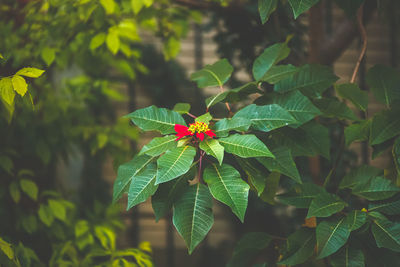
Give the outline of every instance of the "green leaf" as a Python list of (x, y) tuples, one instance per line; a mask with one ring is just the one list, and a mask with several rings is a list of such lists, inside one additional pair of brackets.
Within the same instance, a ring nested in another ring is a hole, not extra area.
[(18, 184), (19, 183), (13, 182), (11, 184), (10, 182), (9, 188), (9, 192), (14, 202), (17, 203), (20, 201), (21, 195), (20, 190)]
[(368, 209), (369, 212), (375, 211), (383, 213), (389, 215), (393, 215), (400, 214), (400, 199), (399, 199), (395, 201), (383, 201), (372, 203), (369, 204)]
[(252, 185), (257, 192), (257, 194), (260, 198), (261, 195), (264, 191), (266, 186), (268, 174), (263, 169), (256, 165), (258, 163), (253, 159), (243, 159), (238, 157), (234, 157), (248, 177), (248, 181), (250, 185)]
[(190, 80), (197, 82), (197, 87), (203, 88), (211, 86), (223, 86), (224, 83), (228, 81), (233, 71), (233, 67), (230, 64), (227, 59), (222, 59), (211, 65), (207, 65), (202, 69), (196, 72), (192, 73)]
[(360, 89), (357, 84), (353, 83), (347, 83), (349, 84), (345, 84), (335, 85), (335, 89), (339, 96), (352, 102), (355, 106), (365, 112), (368, 106), (368, 93), (365, 91), (360, 90)]
[(296, 67), (290, 64), (286, 65), (284, 65), (272, 66), (265, 74), (261, 79), (261, 81), (267, 82), (271, 84), (275, 84), (282, 80), (283, 79), (288, 77), (296, 73), (299, 69)]
[(0, 167), (9, 174), (12, 175), (13, 175), (12, 169), (14, 168), (14, 164), (10, 157), (2, 155), (0, 155)]
[(345, 128), (344, 132), (345, 136), (345, 140), (346, 146), (349, 146), (352, 142), (357, 141), (363, 141), (368, 140), (370, 131), (371, 124), (371, 120), (364, 120), (359, 123), (353, 124)]
[(301, 14), (311, 8), (311, 7), (319, 2), (319, 0), (288, 0), (290, 5), (291, 5), (295, 19)]
[(256, 158), (262, 164), (269, 170), (278, 172), (283, 174), (291, 178), (298, 183), (302, 183), (300, 175), (298, 171), (295, 163), (293, 160), (290, 149), (283, 146), (279, 146), (271, 151), (275, 158)]
[(300, 90), (304, 94), (308, 96), (320, 96), (323, 92), (337, 81), (338, 77), (333, 73), (331, 68), (326, 66), (312, 64), (310, 65), (305, 65), (299, 68), (299, 71), (275, 84), (274, 89), (277, 92), (282, 93), (295, 90)]
[(356, 187), (357, 185), (366, 183), (373, 178), (381, 174), (382, 170), (378, 168), (372, 166), (366, 165), (362, 165), (360, 166), (352, 169), (348, 174), (344, 176), (339, 186), (340, 189), (346, 188), (350, 188), (352, 189)]
[(187, 103), (178, 103), (174, 105), (173, 111), (174, 111), (180, 114), (185, 114), (189, 113), (190, 109), (191, 109), (191, 105)]
[(298, 208), (309, 208), (310, 205), (313, 199), (318, 195), (323, 192), (325, 190), (321, 187), (312, 183), (304, 183), (300, 185), (296, 185), (289, 190), (289, 192), (282, 194), (277, 196), (278, 200), (284, 204), (294, 206)]
[(191, 254), (195, 248), (205, 237), (213, 225), (214, 220), (212, 210), (212, 197), (208, 189), (205, 185), (198, 183), (198, 184), (188, 187), (186, 191), (174, 204), (173, 215), (173, 223), (179, 233), (185, 241), (188, 248), (189, 254)]
[(176, 124), (187, 125), (181, 115), (174, 111), (169, 110), (164, 108), (158, 108), (155, 106), (151, 106), (146, 108), (141, 109), (124, 116), (131, 119), (133, 123), (137, 125), (140, 128), (145, 131), (151, 131), (155, 130), (160, 132), (162, 134), (168, 134), (175, 133), (174, 126)]
[(195, 155), (197, 150), (191, 146), (185, 146), (183, 147), (179, 147), (172, 150), (168, 151), (157, 160), (157, 170), (156, 185), (162, 183), (169, 181), (184, 174), (189, 171)]
[(52, 64), (56, 57), (56, 50), (53, 48), (48, 47), (44, 47), (41, 52), (41, 56), (43, 60), (46, 64), (48, 66), (50, 66)]
[(254, 104), (250, 104), (236, 113), (233, 117), (233, 119), (238, 118), (244, 118), (251, 121), (253, 129), (266, 132), (292, 124), (297, 122), (293, 116), (287, 111), (278, 105), (276, 104), (266, 105), (262, 106), (258, 106)]
[(33, 181), (26, 179), (21, 179), (20, 182), (20, 186), (23, 192), (25, 192), (31, 199), (36, 200), (37, 200), (38, 193), (38, 189), (37, 185)]
[(251, 134), (245, 135), (234, 134), (228, 137), (222, 138), (219, 139), (220, 144), (224, 147), (226, 152), (245, 158), (254, 157), (274, 157), (273, 155), (265, 145), (262, 141), (259, 140), (256, 136)]
[(15, 259), (14, 258), (14, 251), (11, 244), (5, 241), (0, 237), (0, 250), (11, 260)]
[(158, 187), (155, 183), (157, 171), (156, 164), (152, 163), (147, 165), (144, 170), (132, 178), (129, 189), (128, 194), (128, 199), (127, 210), (135, 206), (140, 203), (144, 202), (151, 196), (155, 193)]
[(24, 96), (27, 91), (28, 87), (28, 86), (24, 78), (18, 75), (14, 75), (12, 78), (12, 83), (14, 91), (16, 91), (19, 95)]
[(388, 220), (384, 219), (374, 220), (373, 219), (373, 223), (371, 227), (372, 232), (376, 241), (377, 246), (380, 248), (386, 248), (400, 253), (400, 223), (396, 222), (392, 222)]
[(37, 78), (41, 76), (41, 75), (46, 71), (35, 68), (22, 68), (24, 69), (20, 69), (16, 74), (17, 75), (19, 75), (32, 78)]
[(49, 199), (48, 202), (49, 207), (51, 210), (51, 211), (55, 218), (60, 219), (58, 220), (65, 221), (66, 219), (66, 209), (62, 202), (57, 200), (51, 199)]
[(176, 148), (176, 136), (170, 135), (169, 136), (159, 137), (157, 137), (153, 139), (147, 144), (142, 148), (138, 155), (146, 154), (154, 157), (159, 155), (169, 150)]
[(208, 184), (210, 191), (214, 198), (222, 202), (231, 208), (232, 212), (243, 222), (248, 202), (248, 197), (249, 185), (241, 179), (240, 174), (237, 170), (228, 164), (224, 164), (220, 166), (213, 164), (211, 166), (207, 167), (204, 171), (203, 175), (204, 181)]
[(395, 141), (392, 148), (392, 152), (393, 160), (395, 164), (397, 171), (398, 175), (398, 179), (400, 179), (400, 137), (398, 137)]
[(94, 51), (96, 49), (102, 45), (105, 42), (106, 38), (106, 34), (102, 32), (97, 34), (92, 38), (89, 46), (90, 50)]
[(337, 195), (324, 192), (319, 194), (312, 200), (308, 211), (307, 218), (316, 217), (329, 217), (329, 216), (342, 210), (346, 205), (347, 207), (347, 203), (337, 196)]
[(336, 254), (332, 255), (331, 259), (331, 263), (333, 267), (363, 267), (365, 266), (364, 257), (362, 250), (354, 248), (349, 245), (346, 245), (346, 246), (339, 250)]
[(142, 155), (140, 156), (136, 156), (130, 161), (119, 166), (117, 173), (117, 177), (114, 183), (113, 194), (113, 202), (115, 202), (121, 198), (124, 193), (128, 191), (128, 187), (133, 178), (141, 172), (148, 164), (154, 160), (154, 158), (146, 155)]
[(345, 219), (347, 224), (349, 227), (350, 231), (353, 231), (358, 229), (363, 226), (366, 222), (367, 217), (366, 212), (365, 212), (358, 210), (353, 210), (347, 215)]
[(270, 70), (270, 68), (284, 59), (289, 55), (290, 51), (288, 47), (286, 42), (284, 43), (278, 43), (271, 46), (265, 49), (261, 55), (256, 58), (253, 64), (252, 70), (254, 79), (258, 81), (262, 79), (266, 73)]
[(221, 92), (216, 95), (207, 98), (205, 101), (207, 108), (209, 108), (221, 102), (228, 102), (233, 103), (242, 100), (248, 95), (256, 93), (260, 93), (263, 92), (259, 90), (255, 82), (251, 82), (237, 88)]
[(3, 55), (0, 53), (0, 59), (4, 59)]
[(199, 147), (209, 155), (213, 156), (214, 157), (218, 160), (219, 164), (222, 165), (224, 154), (224, 147), (220, 145), (219, 141), (215, 139), (206, 139), (202, 141), (201, 141), (199, 145)]
[(8, 77), (0, 79), (0, 95), (1, 97), (8, 105), (13, 106), (14, 104), (15, 93), (13, 89), (12, 79)]
[(114, 0), (100, 0), (100, 3), (103, 7), (106, 12), (107, 15), (112, 14), (114, 13), (115, 7), (116, 4)]
[(295, 232), (288, 237), (287, 242), (287, 251), (284, 255), (282, 260), (277, 264), (282, 265), (289, 265), (291, 266), (304, 263), (305, 261), (313, 255), (316, 243), (316, 239), (315, 234), (313, 230), (308, 228), (301, 228)]
[(152, 207), (154, 211), (155, 215), (156, 222), (161, 218), (165, 216), (168, 211), (172, 208), (173, 204), (182, 194), (189, 185), (188, 181), (193, 180), (196, 174), (195, 172), (196, 168), (191, 168), (188, 173), (182, 176), (177, 179), (164, 183), (160, 184), (158, 189), (156, 193), (152, 197)]
[(324, 221), (318, 224), (316, 231), (317, 245), (318, 255), (317, 260), (328, 256), (334, 253), (340, 249), (346, 242), (349, 238), (350, 232), (349, 228), (344, 218), (333, 221)]
[(50, 227), (54, 220), (54, 217), (52, 212), (49, 206), (42, 204), (39, 209), (38, 212), (39, 217), (42, 222), (47, 226)]
[(120, 41), (119, 36), (116, 30), (109, 30), (109, 31), (106, 37), (106, 43), (108, 48), (113, 55), (116, 55), (120, 47)]
[(258, 8), (262, 24), (264, 24), (269, 18), (269, 17), (275, 10), (277, 8), (278, 0), (258, 0)]
[(212, 117), (210, 113), (208, 112), (200, 116), (195, 119), (195, 122), (202, 122), (208, 124), (209, 124), (209, 121), (212, 120)]
[(381, 65), (376, 65), (369, 70), (366, 77), (367, 82), (371, 89), (377, 100), (389, 106), (396, 101), (400, 100), (400, 92), (399, 88), (400, 84), (400, 77), (399, 73), (396, 69), (389, 67)]
[(224, 137), (228, 136), (229, 132), (234, 130), (244, 132), (248, 130), (251, 124), (251, 121), (245, 118), (237, 117), (233, 117), (235, 118), (225, 118), (217, 122), (214, 126), (214, 131), (218, 138), (219, 137)]
[(352, 193), (356, 195), (373, 201), (376, 200), (382, 200), (391, 197), (395, 194), (400, 191), (400, 188), (395, 185), (391, 183), (391, 181), (383, 177), (374, 177), (368, 183), (359, 184), (353, 188)]
[(324, 116), (332, 118), (344, 119), (353, 120), (358, 120), (357, 116), (354, 113), (345, 103), (339, 101), (335, 98), (323, 98), (319, 99), (314, 99), (313, 102), (316, 107), (320, 110), (321, 110)]
[(370, 139), (369, 141), (371, 145), (379, 144), (399, 134), (400, 134), (400, 119), (398, 115), (400, 110), (386, 110), (375, 114), (372, 120), (370, 132)]
[(279, 188), (279, 183), (281, 176), (282, 175), (278, 172), (272, 172), (267, 176), (266, 181), (266, 185), (265, 189), (262, 193), (260, 198), (265, 202), (269, 203), (269, 204), (273, 205), (277, 204), (275, 202), (276, 191), (277, 192)]
[(115, 239), (116, 239), (114, 231), (107, 227), (103, 226), (95, 226), (95, 232), (94, 230), (96, 236), (99, 240), (103, 248), (110, 251), (114, 251), (115, 249)]
[(255, 257), (269, 245), (272, 240), (271, 236), (266, 233), (262, 232), (252, 232), (244, 235), (237, 243), (234, 249), (232, 257), (228, 262), (227, 267), (238, 267), (249, 266), (253, 262)]
[(178, 54), (180, 50), (181, 44), (179, 39), (173, 36), (172, 36), (168, 38), (166, 42), (164, 42), (163, 52), (164, 56), (167, 61), (176, 57)]

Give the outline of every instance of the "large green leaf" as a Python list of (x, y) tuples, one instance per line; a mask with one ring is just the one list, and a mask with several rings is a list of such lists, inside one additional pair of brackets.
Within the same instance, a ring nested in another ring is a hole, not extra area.
[(182, 146), (184, 147), (179, 147), (172, 150), (168, 151), (157, 160), (157, 171), (156, 184), (164, 183), (184, 174), (189, 170), (193, 161), (194, 157), (196, 153), (196, 149), (191, 146)]
[(289, 4), (291, 5), (295, 19), (301, 14), (309, 9), (314, 5), (320, 1), (318, 0), (289, 0)]
[(313, 102), (316, 107), (322, 112), (324, 116), (334, 118), (343, 119), (354, 120), (358, 120), (357, 116), (354, 113), (345, 103), (339, 101), (335, 98), (322, 98), (320, 99), (314, 99)]
[(191, 74), (191, 80), (197, 82), (197, 86), (201, 88), (212, 86), (222, 86), (230, 77), (233, 71), (233, 67), (230, 64), (227, 59), (222, 59), (211, 65), (207, 65), (202, 69), (198, 71)]
[(296, 185), (289, 190), (289, 192), (279, 195), (277, 197), (279, 201), (287, 205), (291, 205), (296, 207), (299, 208), (308, 208), (315, 197), (321, 193), (325, 190), (321, 187), (312, 183), (302, 183), (304, 184), (300, 184)]
[(319, 194), (312, 200), (308, 211), (307, 218), (316, 217), (328, 217), (335, 213), (339, 212), (339, 211), (343, 210), (344, 207), (348, 204), (341, 199), (341, 198), (334, 194), (324, 192)]
[(228, 137), (218, 139), (220, 143), (224, 147), (226, 152), (245, 158), (254, 157), (274, 157), (273, 155), (262, 141), (261, 141), (254, 135), (250, 134), (244, 135), (235, 134)]
[(378, 168), (372, 166), (366, 165), (362, 165), (360, 166), (352, 169), (348, 174), (344, 176), (339, 186), (340, 189), (347, 188), (353, 188), (360, 184), (364, 184), (368, 182), (371, 179), (381, 174), (382, 170)]
[(368, 85), (369, 85), (377, 100), (389, 106), (394, 102), (400, 100), (400, 77), (399, 73), (396, 69), (389, 67), (381, 65), (376, 65), (369, 70), (366, 77)]
[(156, 221), (163, 217), (170, 211), (173, 206), (174, 202), (182, 195), (185, 190), (189, 185), (188, 181), (194, 179), (196, 174), (195, 172), (196, 168), (191, 168), (186, 174), (174, 180), (164, 183), (160, 184), (156, 192), (152, 197), (152, 207), (154, 211)]
[(316, 231), (318, 258), (319, 259), (326, 257), (334, 253), (340, 249), (344, 245), (348, 239), (350, 234), (350, 230), (346, 222), (345, 218), (340, 218), (342, 219), (331, 221), (324, 221), (318, 224)]
[(154, 158), (146, 155), (136, 156), (130, 161), (119, 166), (117, 173), (117, 177), (114, 183), (113, 194), (113, 200), (114, 202), (121, 198), (123, 194), (128, 191), (128, 187), (132, 179), (142, 171)]
[(224, 164), (220, 166), (213, 164), (204, 170), (203, 176), (204, 180), (208, 185), (212, 195), (218, 200), (229, 206), (234, 214), (243, 222), (248, 202), (248, 197), (249, 185), (241, 179), (240, 174), (237, 170), (228, 164)]
[(295, 232), (288, 237), (287, 242), (287, 251), (284, 255), (282, 260), (277, 264), (282, 265), (287, 265), (291, 266), (303, 263), (310, 257), (311, 257), (314, 252), (315, 247), (316, 243), (316, 239), (315, 234), (313, 230), (308, 228), (301, 228)]
[(218, 121), (214, 126), (214, 131), (218, 138), (219, 137), (224, 137), (228, 136), (229, 132), (234, 130), (244, 132), (248, 130), (251, 124), (251, 121), (245, 118), (239, 117), (236, 117), (232, 118), (225, 118), (221, 120)]
[(290, 50), (288, 47), (286, 42), (284, 43), (278, 43), (271, 46), (265, 49), (261, 55), (256, 58), (253, 64), (252, 70), (254, 79), (258, 81), (262, 79), (265, 74), (270, 70), (270, 68), (288, 56), (290, 52)]
[(251, 94), (263, 92), (259, 90), (256, 83), (255, 82), (251, 82), (237, 88), (221, 92), (216, 95), (210, 97), (205, 100), (206, 105), (207, 109), (216, 104), (222, 102), (229, 102), (231, 103), (236, 102), (242, 100), (247, 96)]
[(266, 172), (261, 166), (257, 166), (257, 161), (256, 163), (254, 159), (245, 159), (238, 157), (235, 158), (247, 176), (249, 184), (253, 186), (253, 187), (256, 191), (259, 197), (260, 197), (266, 187), (267, 177), (268, 174)]
[(195, 248), (205, 237), (213, 225), (214, 220), (212, 210), (212, 197), (208, 189), (205, 185), (198, 183), (198, 184), (188, 187), (181, 197), (174, 203), (173, 216), (173, 223), (179, 233), (185, 241), (188, 248), (189, 254), (191, 254)]
[(274, 85), (274, 91), (282, 93), (295, 90), (301, 90), (301, 92), (308, 96), (320, 96), (325, 90), (336, 82), (338, 78), (332, 71), (330, 67), (318, 65), (305, 65), (300, 68), (298, 72), (286, 78)]
[(395, 194), (400, 191), (400, 188), (395, 185), (389, 180), (383, 177), (374, 177), (366, 183), (359, 184), (353, 188), (352, 193), (356, 195), (373, 201), (376, 200), (382, 200), (391, 197)]
[(335, 88), (336, 91), (340, 97), (350, 100), (356, 107), (364, 111), (366, 111), (366, 110), (368, 106), (368, 95), (366, 91), (361, 91), (357, 84), (353, 83), (347, 83), (349, 84), (344, 84), (336, 85)]
[(263, 24), (267, 21), (269, 17), (275, 10), (277, 6), (278, 0), (258, 0), (258, 8), (262, 24)]
[(250, 264), (253, 262), (255, 257), (268, 246), (272, 239), (267, 233), (259, 232), (252, 232), (244, 235), (235, 246), (232, 257), (228, 262), (227, 267), (236, 267), (251, 266)]
[(374, 115), (371, 125), (370, 134), (370, 139), (369, 141), (371, 145), (379, 144), (399, 134), (400, 134), (400, 117), (398, 116), (400, 108), (396, 110), (388, 110), (380, 112)]
[(371, 228), (372, 232), (376, 241), (377, 246), (380, 248), (386, 248), (400, 253), (400, 223), (396, 222), (392, 222), (388, 220), (384, 219), (377, 219), (373, 221)]
[(331, 257), (331, 261), (330, 261), (333, 267), (364, 267), (365, 265), (364, 259), (364, 255), (361, 249), (354, 248), (349, 245), (347, 245), (341, 249)]
[(144, 154), (146, 154), (152, 156), (157, 156), (163, 153), (176, 147), (176, 136), (170, 135), (172, 136), (157, 137), (153, 139), (141, 149), (139, 155)]
[(262, 78), (261, 80), (267, 82), (271, 84), (275, 84), (279, 82), (281, 80), (295, 73), (299, 70), (298, 68), (290, 64), (288, 65), (282, 65), (272, 66), (265, 74)]
[(393, 200), (387, 201), (382, 201), (370, 203), (368, 207), (368, 211), (370, 212), (375, 211), (380, 212), (385, 214), (390, 215), (400, 214), (400, 199), (398, 199), (394, 201)]
[(128, 198), (127, 211), (134, 206), (145, 201), (157, 191), (158, 185), (155, 185), (155, 182), (157, 170), (155, 162), (147, 165), (145, 169), (137, 175), (133, 177), (132, 182), (131, 180), (130, 187), (128, 193)]
[(218, 140), (214, 139), (206, 139), (202, 141), (201, 141), (199, 145), (199, 147), (209, 155), (213, 156), (214, 157), (218, 160), (219, 164), (222, 165), (222, 163), (224, 155), (224, 147), (221, 145), (220, 144)]
[(348, 224), (350, 231), (353, 231), (358, 229), (363, 226), (366, 222), (367, 216), (366, 212), (358, 210), (353, 210), (347, 215), (345, 219), (347, 224)]
[(185, 121), (179, 113), (163, 108), (159, 108), (154, 105), (143, 109), (136, 110), (136, 111), (125, 116), (126, 117), (131, 119), (133, 123), (137, 125), (140, 128), (145, 131), (158, 131), (163, 134), (169, 134), (175, 132), (174, 128), (175, 124), (186, 125)]
[(266, 132), (292, 124), (297, 122), (293, 116), (287, 111), (278, 105), (275, 104), (260, 106), (253, 104), (247, 106), (236, 113), (232, 118), (244, 118), (250, 120), (254, 129)]
[(371, 124), (371, 120), (364, 120), (359, 123), (353, 124), (345, 128), (344, 132), (345, 136), (345, 140), (346, 146), (350, 145), (352, 142), (357, 141), (364, 141), (368, 140), (370, 131)]
[(300, 175), (298, 171), (295, 163), (292, 157), (290, 149), (283, 146), (279, 146), (271, 151), (275, 158), (257, 158), (258, 161), (266, 167), (269, 171), (275, 171), (283, 174), (291, 178), (298, 183), (302, 183)]

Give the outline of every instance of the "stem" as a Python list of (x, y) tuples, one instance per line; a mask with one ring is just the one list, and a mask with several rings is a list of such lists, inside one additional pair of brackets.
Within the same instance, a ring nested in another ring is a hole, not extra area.
[(198, 118), (196, 116), (188, 112), (187, 111), (187, 115), (195, 119)]
[(357, 13), (357, 19), (361, 35), (363, 42), (363, 46), (357, 62), (354, 70), (353, 73), (350, 83), (354, 83), (358, 72), (359, 70), (362, 59), (363, 59), (366, 52), (367, 46), (367, 33), (365, 28), (363, 24), (363, 14), (364, 4), (362, 4), (359, 9)]
[(199, 163), (198, 176), (199, 182), (203, 181), (202, 180), (201, 173), (202, 175), (202, 160), (204, 155), (204, 151), (200, 151)]

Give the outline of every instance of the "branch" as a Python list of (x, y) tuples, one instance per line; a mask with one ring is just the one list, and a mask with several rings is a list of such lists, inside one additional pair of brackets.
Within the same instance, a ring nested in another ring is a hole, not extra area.
[(351, 79), (350, 83), (354, 83), (360, 66), (362, 59), (363, 59), (366, 52), (367, 46), (367, 33), (365, 28), (363, 24), (363, 4), (362, 4), (359, 9), (357, 15), (357, 19), (360, 30), (361, 35), (363, 42), (363, 46), (357, 62)]

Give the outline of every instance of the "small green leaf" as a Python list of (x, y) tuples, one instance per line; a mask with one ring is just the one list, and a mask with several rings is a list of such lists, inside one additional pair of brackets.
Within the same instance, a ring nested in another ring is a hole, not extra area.
[(253, 262), (255, 257), (269, 245), (272, 240), (271, 236), (266, 233), (262, 232), (252, 232), (244, 235), (237, 243), (234, 249), (232, 257), (228, 262), (227, 267), (238, 267), (249, 266)]
[(345, 128), (344, 132), (345, 136), (345, 140), (346, 146), (349, 146), (352, 142), (357, 141), (364, 141), (368, 140), (370, 131), (371, 124), (371, 120), (364, 120), (359, 123), (353, 124)]
[(364, 255), (361, 249), (357, 249), (350, 246), (351, 245), (347, 245), (341, 249), (335, 254), (331, 256), (331, 261), (330, 261), (333, 267), (365, 267), (364, 256)]
[(353, 210), (347, 215), (345, 219), (347, 224), (349, 227), (350, 231), (353, 231), (358, 229), (363, 226), (366, 222), (367, 217), (366, 212), (365, 212), (358, 210)]
[(274, 157), (273, 155), (262, 141), (261, 141), (254, 135), (249, 134), (245, 135), (234, 134), (228, 137), (222, 138), (219, 139), (220, 144), (224, 147), (226, 152), (231, 153), (244, 158), (255, 157)]
[(176, 148), (176, 136), (170, 135), (169, 136), (159, 137), (154, 138), (154, 139), (144, 146), (143, 147), (138, 155), (146, 154), (154, 157), (159, 155), (169, 150)]
[(33, 181), (26, 179), (21, 179), (20, 181), (20, 185), (23, 192), (27, 194), (31, 199), (36, 200), (37, 200), (38, 192), (39, 191), (37, 185)]
[(201, 141), (199, 145), (199, 147), (209, 155), (215, 157), (218, 161), (221, 166), (224, 156), (224, 147), (220, 145), (219, 141), (215, 139), (206, 139), (202, 141)]
[(19, 95), (24, 96), (27, 91), (28, 87), (28, 86), (24, 78), (18, 75), (14, 75), (12, 78), (12, 82), (14, 91), (16, 91)]
[(195, 119), (195, 122), (202, 122), (208, 124), (209, 124), (209, 121), (212, 120), (212, 117), (210, 113), (208, 112), (200, 116)]
[(100, 0), (100, 3), (103, 7), (106, 12), (107, 15), (112, 14), (114, 13), (115, 7), (116, 4), (114, 0)]
[(120, 41), (119, 36), (116, 30), (109, 30), (109, 31), (106, 37), (106, 43), (108, 48), (113, 55), (116, 55), (120, 47)]
[(3, 55), (0, 53), (0, 59), (4, 59)]
[(355, 83), (347, 83), (349, 84), (345, 84), (335, 85), (335, 89), (339, 96), (345, 99), (347, 99), (351, 101), (355, 106), (365, 112), (368, 106), (368, 95), (366, 91), (362, 91)]
[(237, 117), (233, 117), (235, 118), (225, 118), (221, 120), (218, 121), (214, 126), (214, 130), (215, 134), (219, 137), (224, 137), (228, 136), (229, 132), (234, 130), (237, 131), (244, 132), (248, 130), (251, 124), (251, 121), (245, 118)]
[(17, 203), (20, 201), (21, 195), (20, 190), (18, 184), (19, 183), (13, 182), (9, 185), (9, 192), (14, 202)]
[(389, 180), (383, 177), (374, 177), (366, 183), (358, 184), (353, 188), (352, 193), (356, 195), (373, 201), (376, 200), (382, 200), (391, 197), (395, 194), (400, 191), (400, 188), (395, 185)]
[(220, 201), (229, 206), (234, 214), (243, 222), (248, 202), (248, 197), (249, 185), (241, 179), (240, 174), (237, 170), (228, 164), (224, 164), (220, 166), (213, 164), (204, 170), (203, 176), (204, 180), (208, 185), (210, 191), (214, 198)]
[(164, 42), (163, 53), (165, 57), (166, 60), (169, 60), (176, 57), (178, 54), (180, 50), (181, 45), (180, 40), (173, 36), (172, 36), (168, 38), (166, 42)]
[(47, 226), (50, 227), (54, 220), (54, 217), (52, 212), (49, 206), (42, 204), (39, 209), (38, 212), (39, 217), (42, 222)]
[(48, 201), (49, 209), (50, 207), (51, 211), (55, 218), (60, 219), (58, 220), (65, 221), (66, 219), (66, 209), (62, 202), (58, 200), (50, 199)]
[(307, 218), (316, 217), (328, 217), (335, 213), (339, 212), (339, 211), (343, 210), (344, 207), (348, 204), (336, 195), (324, 192), (319, 194), (312, 200), (308, 211)]
[(388, 220), (384, 219), (378, 219), (373, 221), (371, 228), (372, 232), (376, 241), (377, 246), (380, 248), (386, 248), (400, 253), (400, 223), (396, 222), (392, 222)]
[(130, 187), (128, 193), (128, 199), (127, 210), (145, 201), (157, 191), (158, 185), (155, 185), (156, 176), (157, 172), (156, 163), (152, 163), (147, 165), (144, 170), (137, 175), (133, 177), (132, 182), (131, 180)]
[(191, 146), (185, 146), (179, 147), (174, 149), (167, 152), (163, 155), (157, 160), (157, 170), (156, 185), (162, 183), (167, 182), (180, 176), (188, 172), (190, 168), (197, 150)]
[(142, 0), (131, 0), (131, 3), (132, 9), (136, 15), (137, 14), (138, 14), (144, 6), (144, 1)]
[(24, 69), (20, 69), (16, 74), (17, 75), (19, 75), (32, 78), (37, 78), (41, 76), (41, 75), (46, 71), (35, 68), (22, 68)]
[(211, 65), (207, 65), (202, 69), (198, 71), (193, 73), (190, 78), (193, 81), (197, 82), (197, 86), (201, 88), (212, 86), (223, 86), (223, 84), (227, 82), (233, 72), (233, 68), (230, 64), (227, 59), (222, 59)]
[(399, 110), (386, 110), (375, 114), (372, 120), (370, 131), (370, 139), (369, 141), (371, 145), (374, 145), (382, 143), (387, 140), (399, 134), (400, 134), (400, 123)]
[(400, 100), (400, 92), (399, 88), (400, 84), (400, 76), (398, 70), (393, 68), (381, 65), (376, 65), (369, 70), (366, 77), (367, 82), (375, 96), (377, 100), (389, 106), (396, 101)]
[(102, 45), (105, 42), (106, 38), (106, 34), (104, 33), (98, 33), (92, 38), (89, 46), (90, 50), (94, 51), (96, 49)]
[(299, 69), (296, 67), (290, 64), (286, 65), (282, 65), (272, 66), (265, 74), (261, 79), (261, 81), (267, 82), (271, 84), (275, 84), (282, 80), (283, 79), (288, 77), (296, 73)]
[(316, 231), (317, 245), (318, 255), (318, 259), (324, 258), (334, 253), (340, 249), (347, 241), (350, 235), (350, 231), (348, 226), (344, 218), (338, 220), (332, 221), (324, 221), (318, 224)]
[(174, 111), (180, 114), (186, 114), (190, 111), (191, 107), (191, 105), (187, 103), (178, 103), (174, 105), (173, 111)]
[(288, 237), (287, 242), (287, 251), (284, 255), (282, 260), (277, 264), (282, 265), (289, 265), (291, 266), (304, 263), (307, 259), (311, 257), (314, 251), (316, 243), (316, 239), (314, 231), (308, 228), (301, 228), (295, 232)]
[(291, 5), (295, 19), (301, 14), (303, 13), (319, 2), (319, 0), (288, 0), (290, 5)]
[(271, 46), (265, 49), (261, 55), (256, 58), (253, 64), (252, 70), (254, 79), (258, 81), (262, 79), (267, 72), (271, 69), (271, 67), (278, 63), (284, 59), (289, 55), (290, 51), (288, 47), (286, 42), (284, 43), (278, 43)]
[(275, 10), (277, 8), (278, 0), (258, 0), (258, 8), (262, 24), (263, 24), (267, 21), (269, 17)]
[(189, 254), (191, 254), (195, 248), (205, 237), (213, 225), (214, 221), (212, 210), (212, 197), (208, 189), (205, 185), (198, 183), (198, 184), (188, 187), (181, 197), (174, 203), (173, 216), (173, 223), (179, 233), (185, 241), (188, 248)]
[(111, 251), (115, 250), (115, 241), (116, 237), (115, 236), (115, 232), (111, 229), (107, 227), (103, 226), (95, 226), (95, 234), (96, 236), (99, 240), (103, 248), (107, 250)]
[(1, 97), (8, 105), (12, 106), (14, 105), (15, 93), (13, 88), (12, 79), (8, 77), (0, 79), (0, 91)]
[(55, 60), (56, 54), (56, 50), (54, 48), (46, 47), (42, 49), (41, 54), (42, 59), (43, 59), (47, 66), (50, 66), (53, 62)]
[[(0, 250), (11, 260), (15, 259), (14, 258), (14, 251), (11, 244), (5, 241), (1, 238), (0, 239)], [(0, 55), (1, 57), (1, 53)]]
[(313, 199), (318, 195), (323, 192), (325, 190), (321, 187), (312, 183), (304, 183), (300, 185), (299, 184), (294, 186), (289, 192), (279, 195), (277, 197), (279, 201), (287, 205), (291, 205), (296, 207), (299, 208), (309, 208), (310, 205)]

